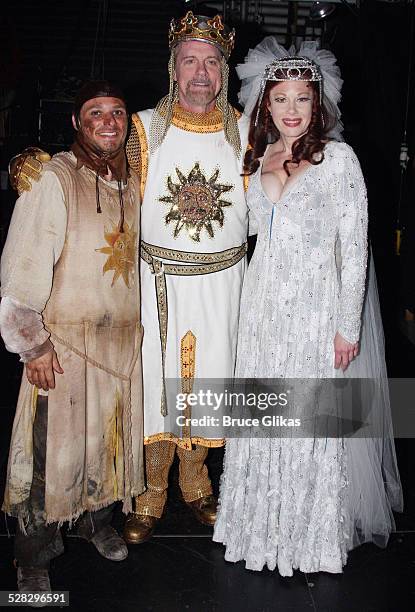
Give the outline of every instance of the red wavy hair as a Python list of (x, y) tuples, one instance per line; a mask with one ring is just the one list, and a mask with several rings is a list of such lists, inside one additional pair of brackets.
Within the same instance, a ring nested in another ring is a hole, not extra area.
[[(288, 165), (292, 164), (299, 165), (300, 161), (305, 160), (314, 165), (320, 164), (324, 158), (323, 149), (328, 140), (327, 135), (334, 125), (335, 121), (329, 114), (324, 105), (320, 103), (319, 84), (314, 81), (308, 81), (313, 93), (312, 115), (307, 132), (295, 141), (292, 148), (292, 160), (285, 160), (283, 165), (286, 172), (290, 176)], [(268, 108), (270, 92), (279, 82), (267, 81), (259, 109), (257, 127), (255, 123), (258, 107), (258, 100), (251, 115), (248, 141), (250, 146), (244, 157), (244, 175), (251, 175), (256, 171), (259, 165), (259, 159), (264, 155), (267, 144), (275, 142), (280, 139), (280, 133), (274, 124)]]

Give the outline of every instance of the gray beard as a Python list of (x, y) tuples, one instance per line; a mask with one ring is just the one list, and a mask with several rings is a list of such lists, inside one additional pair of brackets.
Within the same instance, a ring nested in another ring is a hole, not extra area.
[(207, 105), (213, 101), (217, 96), (215, 96), (213, 88), (209, 88), (205, 90), (197, 91), (190, 90), (190, 84), (188, 84), (186, 88), (186, 99), (191, 103), (200, 106)]

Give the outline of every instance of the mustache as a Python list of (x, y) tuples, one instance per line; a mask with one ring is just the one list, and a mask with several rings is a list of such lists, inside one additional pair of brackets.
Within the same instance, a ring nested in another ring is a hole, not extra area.
[(188, 82), (188, 86), (191, 85), (212, 85), (212, 83), (210, 79), (193, 79)]

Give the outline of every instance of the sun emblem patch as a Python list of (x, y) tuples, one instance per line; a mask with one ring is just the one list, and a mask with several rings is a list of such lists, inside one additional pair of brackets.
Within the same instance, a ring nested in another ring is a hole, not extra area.
[(210, 237), (214, 238), (214, 221), (222, 228), (224, 222), (224, 207), (232, 206), (232, 202), (221, 199), (221, 195), (233, 189), (233, 185), (226, 185), (218, 183), (219, 169), (215, 171), (208, 180), (201, 170), (197, 162), (186, 177), (176, 166), (176, 173), (180, 182), (175, 184), (169, 175), (167, 185), (170, 195), (159, 198), (160, 201), (171, 205), (170, 210), (165, 217), (166, 224), (175, 222), (174, 237), (176, 238), (184, 227), (190, 238), (196, 242), (200, 242), (200, 234), (204, 228)]
[(117, 224), (109, 231), (104, 231), (104, 237), (109, 246), (105, 246), (95, 250), (109, 256), (103, 267), (103, 275), (108, 271), (115, 270), (111, 284), (112, 287), (117, 280), (121, 276), (129, 289), (130, 285), (130, 274), (132, 274), (134, 269), (136, 253), (137, 249), (136, 242), (137, 233), (132, 230), (125, 221), (124, 224), (124, 231), (120, 232)]

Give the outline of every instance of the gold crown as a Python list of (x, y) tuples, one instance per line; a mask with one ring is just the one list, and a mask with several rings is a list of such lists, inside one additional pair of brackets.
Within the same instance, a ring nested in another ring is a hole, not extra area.
[(198, 40), (212, 44), (220, 50), (227, 60), (229, 57), (234, 46), (235, 30), (231, 30), (223, 24), (221, 15), (217, 15), (211, 18), (204, 16), (194, 15), (192, 11), (188, 11), (185, 16), (180, 19), (172, 19), (169, 30), (169, 44), (170, 50), (180, 42), (188, 40)]

